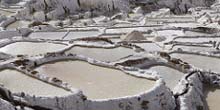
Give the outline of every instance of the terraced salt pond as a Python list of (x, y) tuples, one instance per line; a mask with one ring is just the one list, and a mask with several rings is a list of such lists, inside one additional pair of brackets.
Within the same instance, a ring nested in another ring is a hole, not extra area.
[(98, 31), (73, 31), (71, 32), (63, 39), (67, 40), (80, 38), (91, 37), (95, 37), (99, 35), (101, 33)]
[[(179, 39), (175, 39), (175, 41), (184, 42), (205, 42), (214, 41), (218, 41), (219, 43), (220, 39), (220, 38), (177, 38)], [(193, 33), (193, 35), (194, 35), (194, 34)]]
[(49, 76), (57, 77), (64, 81), (69, 83), (70, 84), (75, 88), (77, 88), (81, 89), (88, 98), (93, 99), (100, 99), (113, 98), (122, 97), (130, 95), (135, 95), (148, 90), (154, 86), (155, 83), (156, 82), (141, 78), (137, 78), (133, 76), (128, 75), (118, 70), (111, 69), (97, 66), (89, 64), (89, 63), (78, 61), (68, 61), (66, 62), (59, 62), (52, 64), (46, 64), (37, 68), (37, 72), (38, 71), (45, 74)]
[(154, 51), (160, 51), (163, 49), (156, 44), (154, 43), (136, 43), (134, 44), (144, 49), (149, 52)]
[(210, 47), (206, 47), (192, 46), (182, 46), (176, 45), (178, 46), (175, 46), (171, 49), (174, 50), (182, 49), (185, 50), (190, 50), (203, 51), (214, 51), (217, 49)]
[[(220, 60), (216, 58), (212, 58), (204, 56), (191, 55), (183, 54), (172, 54), (172, 56), (177, 58), (181, 58), (182, 60), (194, 65), (194, 66), (204, 69), (212, 69), (210, 70), (215, 71), (219, 73), (220, 73), (220, 67), (219, 69), (220, 61)], [(216, 91), (209, 91), (207, 95), (207, 98), (206, 99), (210, 110), (219, 110), (220, 94), (220, 90), (218, 89), (214, 90)]]
[(106, 32), (108, 34), (115, 34), (118, 33), (116, 34), (125, 33), (129, 33), (135, 30), (138, 31), (142, 32), (146, 32), (148, 30), (157, 29), (162, 27), (156, 26), (150, 26), (148, 27), (142, 27), (128, 28), (130, 27), (126, 28), (117, 28), (107, 29)]
[(24, 21), (17, 21), (7, 26), (7, 29), (15, 29), (20, 27), (27, 28), (29, 23), (30, 22)]
[(65, 53), (69, 54), (70, 53), (74, 54), (78, 54), (88, 57), (98, 60), (103, 61), (116, 61), (122, 58), (126, 57), (135, 53), (134, 50), (126, 48), (120, 47), (111, 49), (95, 48), (79, 47), (74, 47), (72, 48)]
[(158, 31), (154, 34), (156, 34), (160, 36), (169, 36), (167, 37), (172, 36), (181, 36), (185, 35), (183, 31), (181, 30), (161, 30), (163, 31)]
[(0, 14), (7, 16), (9, 16), (13, 14), (14, 14), (14, 13), (0, 9)]
[(162, 76), (165, 81), (167, 86), (172, 89), (177, 85), (179, 81), (183, 76), (184, 75), (183, 73), (168, 67), (162, 66), (156, 66), (149, 69), (152, 70), (156, 71)]
[(29, 37), (35, 39), (52, 39), (50, 40), (62, 39), (63, 35), (64, 37), (67, 32), (34, 32), (30, 34)]
[(44, 54), (48, 52), (54, 52), (62, 49), (66, 47), (65, 45), (56, 44), (48, 43), (41, 43), (25, 42), (15, 42), (17, 43), (13, 43), (4, 47), (0, 48), (0, 52), (4, 52), (12, 55), (33, 55)]
[(205, 93), (207, 96), (206, 100), (209, 107), (209, 110), (219, 110), (219, 104), (220, 98), (219, 100), (220, 96), (220, 90), (219, 89), (215, 89), (209, 88), (211, 89), (207, 89), (210, 91), (205, 91)]
[(43, 82), (36, 79), (34, 79), (23, 74), (17, 71), (13, 70), (4, 70), (0, 72), (0, 84), (1, 84), (5, 85), (3, 86), (15, 93), (19, 93), (22, 92), (27, 93), (32, 95), (43, 96), (59, 96), (68, 95), (71, 93), (65, 90), (51, 85)]
[(64, 40), (76, 39), (80, 38), (91, 37), (95, 36), (95, 37), (99, 35), (101, 33), (98, 31), (72, 31), (68, 33), (66, 30), (66, 32), (62, 31), (63, 32), (56, 31), (54, 32), (35, 32), (29, 35), (30, 38), (41, 39), (53, 39), (51, 40), (59, 39), (63, 39), (64, 35), (65, 36)]
[(184, 61), (189, 63), (190, 64), (191, 64), (202, 69), (211, 70), (217, 72), (219, 72), (220, 74), (220, 69), (219, 67), (220, 63), (220, 59), (214, 58), (203, 56), (196, 55), (182, 54), (173, 54), (170, 56), (174, 57), (179, 58)]

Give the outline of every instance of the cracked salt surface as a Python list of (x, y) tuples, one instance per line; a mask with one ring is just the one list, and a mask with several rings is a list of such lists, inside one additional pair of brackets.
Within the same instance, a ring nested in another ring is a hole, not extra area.
[(17, 71), (13, 70), (2, 70), (4, 71), (0, 71), (0, 83), (4, 85), (4, 87), (8, 88), (9, 89), (13, 92), (15, 93), (19, 93), (22, 92), (27, 93), (31, 95), (44, 96), (44, 97), (47, 96), (51, 97), (54, 96), (66, 96), (71, 94), (72, 93), (65, 90), (51, 85), (38, 80), (25, 75)]
[(55, 77), (58, 77), (64, 81), (67, 82), (75, 88), (77, 88), (81, 89), (86, 96), (90, 99), (100, 99), (115, 98), (136, 95), (140, 93), (145, 92), (152, 88), (156, 82), (141, 78), (137, 78), (126, 74), (121, 71), (97, 66), (87, 63), (79, 61), (70, 61), (68, 62), (57, 62), (53, 64), (46, 64), (36, 69), (38, 71), (47, 75)]

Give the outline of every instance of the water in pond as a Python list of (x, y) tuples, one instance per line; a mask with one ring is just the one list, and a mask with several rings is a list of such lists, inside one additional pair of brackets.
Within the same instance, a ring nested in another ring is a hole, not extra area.
[(96, 37), (101, 33), (98, 31), (77, 31), (73, 32), (70, 32), (65, 38), (65, 40), (75, 39), (79, 38), (92, 37)]
[(9, 16), (13, 14), (14, 14), (14, 13), (2, 10), (0, 10), (0, 15), (3, 14), (1, 15)]
[(51, 85), (43, 82), (36, 79), (34, 79), (23, 74), (17, 71), (13, 70), (4, 70), (0, 72), (0, 83), (2, 84), (7, 88), (13, 92), (24, 92), (32, 95), (43, 96), (61, 96), (70, 94), (71, 93), (65, 90)]
[(196, 28), (198, 25), (198, 23), (194, 22), (196, 23), (171, 23), (167, 24), (170, 26), (177, 27), (188, 28), (186, 27)]
[(128, 56), (134, 54), (134, 51), (131, 49), (120, 47), (111, 49), (95, 48), (78, 47), (73, 47), (73, 48), (67, 51), (66, 53), (78, 54), (98, 60), (103, 61), (116, 61), (120, 59)]
[(43, 54), (49, 52), (54, 52), (59, 50), (65, 48), (65, 45), (56, 44), (48, 43), (40, 43), (24, 42), (18, 42), (11, 44), (4, 47), (0, 48), (0, 52), (3, 52), (14, 55), (34, 55)]
[(182, 46), (176, 45), (178, 46), (175, 46), (171, 49), (174, 50), (178, 50), (180, 48), (184, 50), (188, 50), (199, 51), (214, 51), (217, 49), (210, 47), (206, 47), (192, 46)]
[[(209, 35), (211, 34), (199, 32), (189, 31), (185, 31), (185, 35), (188, 36), (202, 36)], [(197, 39), (198, 39), (198, 38), (197, 37)], [(192, 41), (193, 41), (193, 40), (192, 39)]]
[(173, 54), (170, 56), (174, 57), (182, 59), (182, 60), (191, 64), (202, 69), (211, 70), (216, 72), (220, 72), (220, 68), (219, 67), (220, 63), (220, 59), (214, 58), (203, 56), (196, 55), (182, 54)]
[(205, 90), (205, 95), (207, 95), (206, 99), (209, 109), (210, 110), (219, 110), (220, 95), (220, 90), (218, 89), (207, 88), (209, 89)]
[(136, 43), (134, 44), (144, 49), (149, 52), (154, 51), (160, 51), (163, 49), (161, 48), (156, 44), (154, 43)]
[[(60, 32), (56, 31), (58, 32), (35, 32), (29, 35), (30, 38), (34, 38), (45, 39), (50, 39), (54, 40), (57, 39), (61, 39), (69, 32)], [(99, 35), (100, 33), (97, 31), (78, 31), (74, 32), (70, 32), (64, 39), (65, 40), (75, 39), (89, 37), (95, 37)]]
[(175, 39), (175, 41), (184, 42), (205, 42), (214, 41), (218, 41), (219, 43), (220, 39), (220, 38), (210, 38), (207, 37), (203, 38), (179, 38)]
[(156, 27), (142, 27), (128, 28), (122, 28), (108, 29), (107, 28), (106, 33), (110, 34), (121, 33), (127, 33), (131, 32), (135, 30), (142, 32), (146, 32), (148, 30), (157, 29), (162, 27), (154, 26)]
[(181, 36), (185, 35), (183, 31), (181, 30), (161, 30), (163, 31), (158, 31), (154, 34), (156, 34), (160, 36), (169, 36), (167, 37), (172, 36)]
[(160, 66), (156, 66), (149, 69), (156, 71), (162, 76), (165, 81), (167, 86), (172, 89), (178, 84), (179, 80), (181, 80), (181, 78), (182, 78), (184, 74), (183, 73), (168, 67)]
[(27, 28), (29, 23), (30, 22), (24, 21), (17, 21), (7, 26), (7, 29), (15, 29), (20, 27), (24, 28)]
[(111, 69), (92, 65), (88, 63), (84, 62), (76, 61), (68, 61), (66, 62), (58, 62), (54, 64), (47, 64), (37, 68), (37, 71), (48, 75), (57, 77), (64, 81), (68, 82), (70, 84), (75, 88), (81, 89), (88, 98), (93, 99), (97, 99), (114, 98), (126, 96), (131, 95), (135, 95), (139, 93), (144, 92), (148, 90), (154, 86), (155, 82), (150, 80), (137, 78), (133, 76), (128, 75), (118, 70)]
[(62, 39), (63, 35), (64, 37), (67, 32), (34, 32), (30, 34), (29, 37), (35, 39), (49, 39), (53, 40), (58, 39)]

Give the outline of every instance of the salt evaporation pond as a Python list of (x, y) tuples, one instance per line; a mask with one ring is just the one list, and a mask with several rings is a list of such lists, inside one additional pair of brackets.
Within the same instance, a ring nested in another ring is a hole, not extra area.
[(86, 96), (91, 99), (98, 99), (115, 98), (133, 95), (136, 95), (140, 93), (145, 92), (154, 86), (155, 83), (156, 82), (141, 78), (137, 78), (133, 76), (128, 75), (118, 70), (111, 69), (97, 66), (89, 64), (89, 63), (78, 61), (67, 61), (65, 62), (59, 62), (52, 64), (46, 64), (37, 68), (37, 72), (38, 71), (52, 77), (53, 76), (57, 77), (66, 82), (67, 82), (75, 88), (81, 89)]
[(185, 50), (193, 50), (196, 51), (194, 50), (199, 51), (214, 51), (217, 49), (210, 47), (206, 47), (192, 46), (182, 46), (179, 45), (175, 46), (171, 49), (174, 50), (182, 49)]
[(220, 38), (210, 38), (207, 37), (203, 38), (179, 38), (175, 39), (175, 41), (184, 42), (205, 42), (214, 41), (218, 41), (219, 43), (220, 39)]
[(220, 63), (220, 59), (216, 58), (209, 57), (196, 55), (184, 54), (171, 54), (172, 57), (179, 58), (184, 61), (197, 67), (202, 69), (211, 70), (217, 72), (219, 72), (220, 74), (220, 69), (219, 67)]
[(135, 30), (138, 31), (142, 32), (146, 32), (148, 30), (157, 29), (162, 27), (155, 26), (151, 26), (153, 27), (150, 26), (148, 27), (142, 27), (128, 28), (130, 27), (126, 28), (117, 28), (107, 29), (106, 32), (108, 34), (116, 34), (125, 33), (129, 33)]
[[(220, 66), (220, 60), (216, 58), (214, 58), (203, 56), (195, 55), (179, 54), (172, 54), (172, 56), (177, 58), (181, 58), (182, 60), (194, 65), (194, 66), (204, 69), (209, 69), (213, 71), (215, 71), (219, 73), (220, 71), (219, 64)], [(219, 110), (220, 94), (220, 90), (216, 89), (215, 91), (209, 91), (207, 95), (207, 98), (206, 99), (210, 110)]]
[(183, 73), (168, 67), (162, 66), (157, 66), (150, 68), (150, 70), (157, 71), (160, 75), (161, 76), (162, 76), (165, 81), (167, 86), (172, 89), (178, 84), (179, 80), (181, 80), (181, 79), (184, 75)]
[(30, 22), (24, 21), (17, 21), (7, 26), (7, 29), (15, 29), (20, 27), (27, 28), (29, 23)]
[(93, 37), (95, 37), (99, 35), (100, 34), (99, 31), (74, 31), (67, 33), (69, 32), (63, 32), (65, 31), (59, 32), (60, 31), (56, 31), (52, 32), (34, 32), (28, 36), (31, 38), (46, 39), (53, 39), (51, 40), (62, 39), (66, 40), (75, 39), (89, 37), (95, 36)]
[(136, 43), (134, 44), (144, 49), (149, 52), (154, 51), (160, 51), (163, 49), (160, 47), (155, 43)]
[(101, 34), (100, 33), (99, 31), (73, 31), (69, 33), (65, 38), (65, 40), (75, 39), (79, 38), (92, 37), (96, 37)]
[[(207, 95), (206, 99), (208, 106), (210, 110), (219, 110), (220, 95), (220, 90), (219, 89), (215, 89), (209, 88), (205, 91), (206, 96)], [(208, 90), (210, 91), (207, 91)]]
[(65, 90), (51, 85), (38, 80), (27, 76), (22, 73), (19, 72), (14, 70), (4, 70), (0, 72), (0, 83), (4, 85), (4, 87), (5, 87), (15, 93), (19, 93), (22, 92), (27, 93), (31, 95), (44, 96), (60, 96), (67, 95), (71, 94), (71, 93)]
[(9, 16), (13, 14), (14, 14), (14, 13), (7, 11), (1, 10), (0, 8), (0, 15), (3, 14), (1, 15)]
[(99, 48), (95, 48), (79, 47), (74, 47), (72, 48), (66, 52), (67, 54), (71, 53), (74, 54), (78, 54), (91, 58), (102, 61), (116, 61), (122, 58), (126, 57), (135, 53), (134, 50), (126, 48), (121, 47), (109, 49)]
[(62, 39), (63, 35), (64, 37), (67, 32), (34, 32), (30, 34), (29, 37), (35, 39), (52, 39), (50, 40)]
[(193, 31), (185, 31), (185, 36), (206, 36), (211, 34), (199, 32)]
[(185, 35), (183, 31), (181, 30), (163, 30), (155, 32), (156, 35), (163, 36), (169, 36), (167, 37), (172, 36), (184, 36)]
[(33, 55), (44, 54), (48, 52), (54, 52), (62, 49), (65, 48), (65, 45), (58, 44), (48, 43), (41, 43), (25, 42), (15, 42), (17, 43), (13, 43), (4, 47), (0, 48), (0, 52), (4, 52), (12, 55)]

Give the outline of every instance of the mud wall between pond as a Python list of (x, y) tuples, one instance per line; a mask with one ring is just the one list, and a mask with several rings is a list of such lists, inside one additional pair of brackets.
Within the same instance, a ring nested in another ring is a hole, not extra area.
[[(112, 99), (94, 100), (90, 100), (85, 97), (81, 92), (75, 93), (72, 95), (60, 97), (42, 97), (32, 96), (25, 94), (14, 94), (7, 97), (13, 97), (9, 100), (13, 100), (9, 104), (7, 101), (1, 100), (0, 99), (0, 103), (5, 103), (4, 106), (0, 106), (1, 107), (5, 109), (3, 110), (14, 110), (13, 106), (23, 106), (34, 109), (35, 110), (84, 110), (110, 110), (108, 109), (115, 110), (167, 110), (174, 110), (175, 106), (175, 101), (171, 91), (165, 86), (161, 80), (158, 80), (156, 86), (147, 92), (133, 96), (129, 96), (122, 98)], [(0, 92), (1, 96), (5, 92)], [(6, 95), (7, 94), (8, 90), (5, 90)]]

